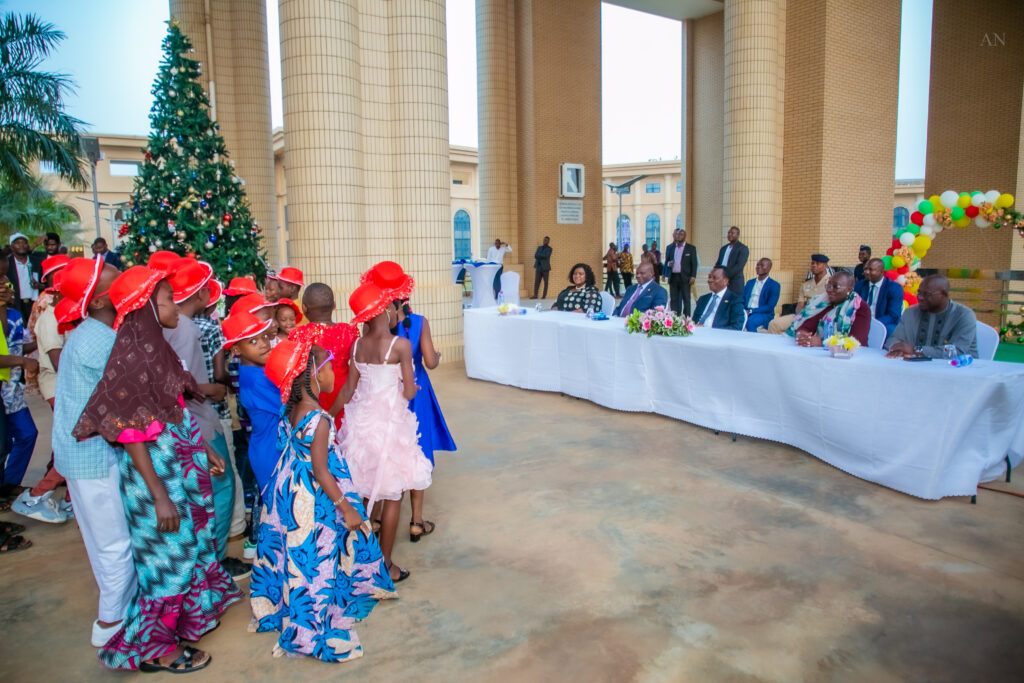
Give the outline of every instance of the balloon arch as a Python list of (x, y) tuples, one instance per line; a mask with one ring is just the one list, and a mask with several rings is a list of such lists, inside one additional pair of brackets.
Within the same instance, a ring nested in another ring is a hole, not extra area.
[(1019, 231), (1024, 237), (1024, 215), (1013, 210), (1014, 196), (996, 190), (963, 192), (948, 190), (939, 195), (934, 195), (918, 203), (918, 210), (910, 215), (910, 224), (896, 233), (883, 261), (886, 276), (900, 284), (904, 291), (905, 305), (917, 304), (917, 291), (921, 280), (916, 271), (930, 248), (935, 237), (946, 228), (964, 228), (973, 223), (980, 228), (1008, 226)]

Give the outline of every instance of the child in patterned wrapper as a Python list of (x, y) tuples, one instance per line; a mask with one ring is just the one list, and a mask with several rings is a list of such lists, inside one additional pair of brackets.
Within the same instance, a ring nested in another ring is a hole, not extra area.
[(317, 396), (322, 391), (330, 391), (334, 381), (330, 353), (309, 343), (282, 340), (270, 353), (265, 368), (266, 375), (280, 390), (285, 406), (279, 426), (278, 449), (281, 454), (264, 499), (251, 587), (252, 631), (280, 631), (273, 655), (310, 656), (332, 663), (361, 657), (363, 652), (353, 624), (369, 615), (378, 600), (395, 598), (394, 586), (377, 541), (365, 517), (365, 511), (349, 475), (348, 466), (335, 447), (335, 428), (331, 416), (321, 409)]

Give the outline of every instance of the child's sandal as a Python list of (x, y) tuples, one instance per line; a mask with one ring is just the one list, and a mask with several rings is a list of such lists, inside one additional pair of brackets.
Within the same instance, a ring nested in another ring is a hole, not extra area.
[(414, 522), (410, 522), (410, 542), (418, 542), (422, 536), (429, 535), (435, 530), (436, 526), (433, 522), (425, 520), (419, 523)]

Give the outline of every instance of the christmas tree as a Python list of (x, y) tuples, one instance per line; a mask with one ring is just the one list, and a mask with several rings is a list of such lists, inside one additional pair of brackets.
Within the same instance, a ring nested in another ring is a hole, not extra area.
[(164, 54), (152, 92), (155, 98), (150, 117), (152, 128), (142, 165), (132, 193), (130, 219), (120, 227), (119, 234), (124, 239), (121, 250), (128, 265), (145, 264), (153, 251), (168, 250), (185, 255), (192, 253), (212, 266), (217, 277), (225, 281), (236, 276), (253, 276), (261, 282), (266, 274), (265, 254), (262, 250), (259, 226), (252, 219), (244, 190), (245, 182), (236, 175), (217, 125), (209, 118), (209, 100), (197, 79), (202, 66), (188, 55), (194, 52), (188, 39), (172, 19), (162, 46)]

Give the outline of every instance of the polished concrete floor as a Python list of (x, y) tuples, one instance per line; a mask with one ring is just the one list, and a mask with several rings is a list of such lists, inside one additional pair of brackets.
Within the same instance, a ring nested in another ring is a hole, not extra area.
[[(232, 606), (219, 629), (200, 643), (213, 653), (213, 664), (190, 681), (293, 681), (342, 676), (368, 681), (917, 681), (1018, 681), (1024, 669), (1024, 499), (983, 490), (977, 506), (962, 498), (927, 503), (851, 477), (787, 446), (722, 436), (664, 417), (613, 412), (579, 400), (467, 380), (461, 365), (451, 364), (434, 373), (434, 382), (461, 450), (440, 456), (426, 508), (439, 530), (415, 546), (400, 538), (395, 559), (413, 572), (397, 602), (380, 605), (358, 629), (366, 651), (363, 660), (338, 665), (270, 657), (273, 634), (247, 634), (248, 604)], [(54, 527), (27, 521), (34, 549), (0, 558), (0, 681), (110, 681), (133, 677), (103, 670), (88, 642), (97, 593), (75, 523)], [(41, 438), (28, 482), (34, 482), (45, 463), (46, 439)]]

